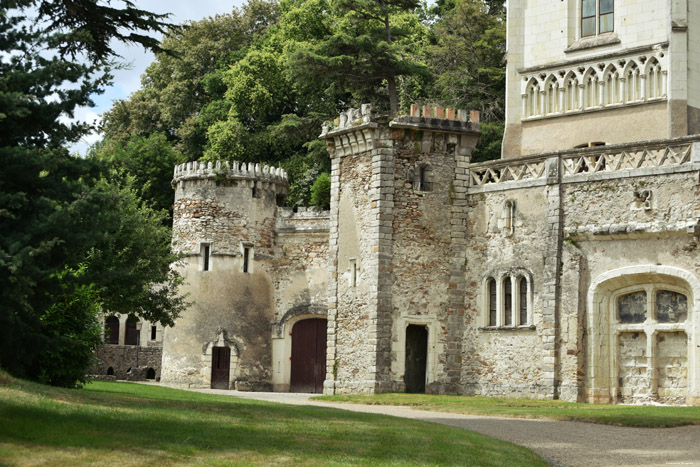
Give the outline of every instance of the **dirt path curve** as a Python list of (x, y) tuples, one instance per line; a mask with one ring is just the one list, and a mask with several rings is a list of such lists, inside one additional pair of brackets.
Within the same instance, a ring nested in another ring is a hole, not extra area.
[(527, 447), (533, 450), (554, 466), (643, 466), (700, 465), (700, 426), (659, 429), (617, 427), (590, 423), (477, 416), (425, 411), (403, 407), (353, 404), (327, 403), (309, 400), (310, 394), (272, 393), (257, 393), (211, 390), (196, 391), (281, 403), (330, 407), (351, 411), (382, 414), (427, 421), (471, 430)]

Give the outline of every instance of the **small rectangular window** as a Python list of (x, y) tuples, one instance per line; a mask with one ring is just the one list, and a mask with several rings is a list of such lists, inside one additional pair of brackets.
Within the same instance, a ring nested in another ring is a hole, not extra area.
[(357, 264), (356, 259), (350, 259), (350, 287), (356, 287), (357, 283)]
[(151, 326), (151, 340), (154, 341), (156, 340), (157, 332), (157, 327), (155, 326)]
[(598, 34), (608, 33), (614, 31), (614, 0), (581, 0), (581, 37), (593, 36)]
[(210, 244), (202, 244), (200, 252), (201, 256), (201, 271), (210, 271)]
[(249, 270), (249, 264), (250, 248), (248, 247), (244, 247), (243, 256), (243, 272), (248, 274)]

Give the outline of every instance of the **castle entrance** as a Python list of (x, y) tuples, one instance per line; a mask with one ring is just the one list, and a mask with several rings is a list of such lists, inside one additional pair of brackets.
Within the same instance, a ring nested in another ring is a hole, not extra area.
[(231, 351), (229, 347), (213, 347), (212, 352), (211, 389), (229, 389), (230, 357)]
[(426, 371), (427, 359), (428, 331), (426, 326), (414, 325), (411, 324), (406, 327), (405, 368), (404, 381), (407, 393), (425, 393)]
[(326, 319), (314, 319), (301, 320), (295, 323), (292, 329), (290, 392), (317, 393), (323, 393), (323, 385), (326, 375), (326, 347), (327, 325)]

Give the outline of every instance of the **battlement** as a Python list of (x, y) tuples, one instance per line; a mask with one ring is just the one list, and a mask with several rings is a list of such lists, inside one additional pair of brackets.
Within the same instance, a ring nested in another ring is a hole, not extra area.
[[(427, 105), (422, 106), (412, 103), (409, 115), (399, 115), (389, 122), (389, 128), (424, 130), (457, 133), (478, 133), (480, 129), (478, 111), (467, 112), (466, 110)], [(352, 131), (377, 128), (381, 116), (372, 110), (371, 104), (363, 104), (360, 109), (352, 108), (343, 112), (332, 122), (326, 121), (322, 126), (321, 139), (328, 139)]]
[(259, 164), (222, 161), (217, 161), (216, 163), (208, 162), (190, 162), (178, 165), (174, 168), (174, 177), (172, 183), (174, 185), (182, 181), (202, 179), (215, 179), (219, 177), (224, 177), (229, 180), (256, 180), (283, 185), (288, 185), (288, 175), (283, 169)]
[(374, 113), (370, 104), (365, 104), (359, 109), (348, 109), (332, 122), (324, 122), (320, 139), (326, 140), (331, 157), (342, 157), (375, 149), (387, 148), (391, 139), (408, 137), (414, 139), (416, 131), (420, 133), (421, 151), (427, 153), (438, 151), (450, 147), (455, 155), (467, 156), (471, 154), (480, 134), (479, 111), (470, 112), (437, 106), (422, 106), (412, 104), (409, 115), (399, 115), (390, 120), (388, 116)]

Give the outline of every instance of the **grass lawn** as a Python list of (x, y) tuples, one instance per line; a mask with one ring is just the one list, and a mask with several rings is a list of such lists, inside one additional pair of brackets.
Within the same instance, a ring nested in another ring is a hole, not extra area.
[(624, 426), (647, 427), (669, 427), (700, 424), (700, 407), (675, 407), (612, 405), (598, 405), (545, 400), (490, 398), (477, 396), (454, 396), (394, 393), (369, 396), (320, 396), (315, 399), (336, 402), (344, 402), (368, 404), (413, 406), (418, 409), (456, 413), (509, 417), (536, 418), (581, 421)]
[(527, 449), (468, 431), (418, 421), (314, 407), (291, 406), (196, 393), (166, 388), (125, 383), (95, 382), (80, 390), (57, 389), (12, 379), (0, 371), (0, 465), (70, 465), (88, 463), (100, 465), (183, 464), (225, 465), (232, 464), (309, 464), (396, 465), (440, 464), (479, 465), (546, 465), (539, 457)]

